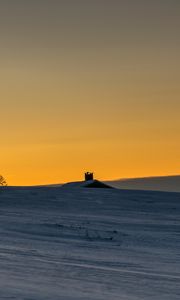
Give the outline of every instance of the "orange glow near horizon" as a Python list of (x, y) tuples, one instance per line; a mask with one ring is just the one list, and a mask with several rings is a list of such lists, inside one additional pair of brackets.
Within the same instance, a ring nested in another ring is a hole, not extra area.
[(83, 179), (84, 171), (94, 171), (97, 178), (103, 180), (126, 178), (171, 175), (179, 174), (180, 148), (180, 88), (179, 84), (180, 72), (180, 21), (179, 17), (180, 3), (150, 3), (150, 1), (131, 1), (127, 4), (116, 1), (103, 1), (103, 6), (95, 1), (68, 1), (71, 5), (62, 2), (41, 0), (24, 4), (19, 1), (11, 0), (0, 4), (0, 23), (2, 30), (1, 36), (0, 59), (1, 66), (0, 73), (1, 86), (0, 95), (1, 139), (0, 172), (6, 179), (9, 185), (31, 185), (60, 183)]

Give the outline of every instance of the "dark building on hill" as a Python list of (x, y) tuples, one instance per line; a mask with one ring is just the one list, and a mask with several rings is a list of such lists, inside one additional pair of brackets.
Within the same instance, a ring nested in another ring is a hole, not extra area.
[(106, 184), (98, 180), (94, 179), (93, 173), (89, 172), (87, 172), (83, 175), (85, 176), (85, 180), (84, 181), (70, 182), (63, 185), (63, 187), (76, 188), (113, 188), (113, 187)]
[(93, 176), (94, 178), (93, 173), (89, 172), (86, 172), (85, 175), (85, 181), (93, 180), (94, 179)]

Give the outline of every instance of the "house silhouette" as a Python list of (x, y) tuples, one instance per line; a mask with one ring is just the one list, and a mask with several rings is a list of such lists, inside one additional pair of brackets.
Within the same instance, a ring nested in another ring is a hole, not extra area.
[(113, 188), (113, 187), (106, 184), (98, 180), (94, 179), (94, 177), (93, 173), (89, 172), (85, 172), (84, 175), (84, 179), (86, 180), (82, 181), (70, 182), (63, 185), (62, 187), (71, 188)]

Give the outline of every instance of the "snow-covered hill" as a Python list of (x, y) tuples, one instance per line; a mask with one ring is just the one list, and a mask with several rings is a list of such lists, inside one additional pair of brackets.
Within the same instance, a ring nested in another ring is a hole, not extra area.
[(180, 193), (169, 193), (119, 190), (113, 189), (64, 189), (60, 187), (9, 188), (0, 189), (0, 299), (35, 300), (136, 300), (144, 299), (163, 300), (180, 300)]
[(148, 190), (152, 190), (174, 192), (180, 192), (180, 176), (176, 175), (177, 176), (172, 176), (152, 177), (138, 178), (126, 179), (122, 179), (111, 181), (107, 181), (107, 184), (109, 184), (114, 187), (122, 189), (127, 189)]

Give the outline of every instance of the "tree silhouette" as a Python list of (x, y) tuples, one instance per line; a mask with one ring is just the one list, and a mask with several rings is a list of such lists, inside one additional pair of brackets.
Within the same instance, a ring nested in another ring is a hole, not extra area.
[(5, 179), (1, 174), (0, 176), (0, 186), (7, 186), (7, 183)]

